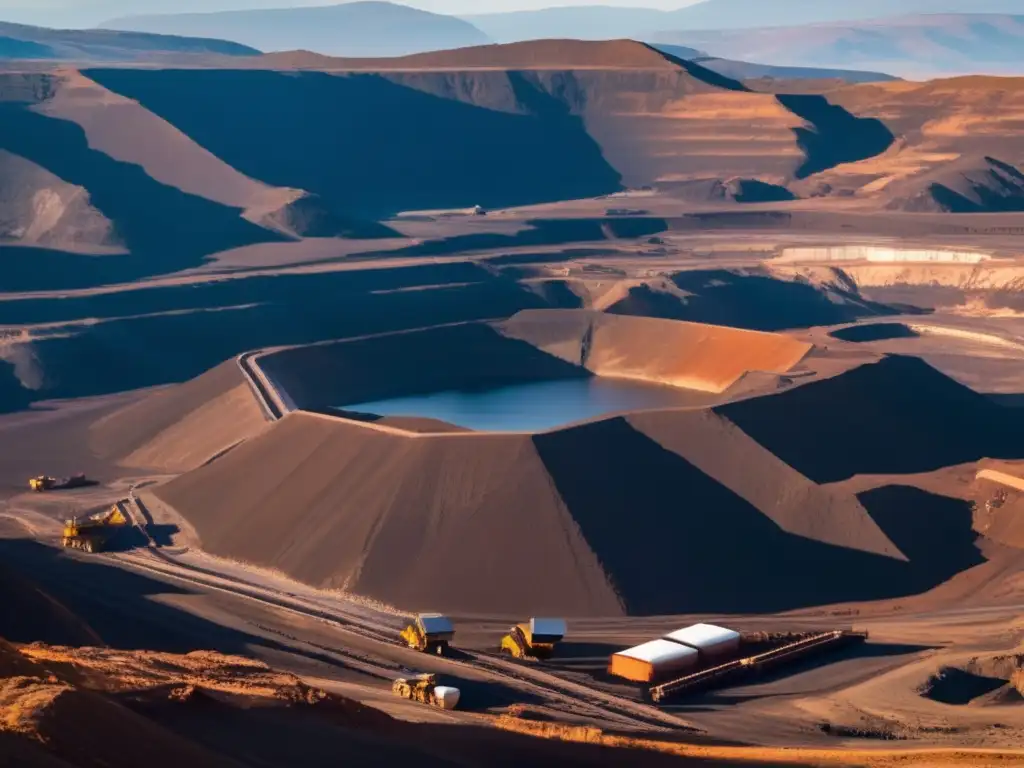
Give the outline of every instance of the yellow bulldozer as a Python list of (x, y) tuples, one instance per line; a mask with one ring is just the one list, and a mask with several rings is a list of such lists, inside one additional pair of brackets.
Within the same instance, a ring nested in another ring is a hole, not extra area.
[(441, 614), (431, 613), (418, 615), (414, 622), (405, 628), (401, 633), (401, 638), (409, 648), (432, 654), (443, 655), (447, 652), (450, 643), (454, 637), (454, 628), (451, 620)]
[(39, 492), (54, 490), (68, 489), (85, 486), (90, 484), (85, 475), (80, 473), (64, 478), (60, 478), (44, 475), (34, 477), (29, 479), (29, 486), (32, 491)]
[(500, 651), (511, 655), (515, 658), (531, 660), (546, 659), (552, 657), (556, 646), (566, 635), (566, 623), (563, 619), (540, 618), (532, 618), (527, 622), (516, 624), (501, 640)]
[(412, 677), (395, 679), (392, 688), (393, 693), (403, 698), (439, 707), (445, 709), (454, 709), (460, 699), (460, 692), (457, 688), (437, 685), (436, 674), (420, 674)]
[(85, 517), (75, 517), (65, 522), (62, 539), (62, 545), (67, 548), (71, 548), (93, 553), (102, 551), (115, 535), (129, 525), (129, 521), (120, 504), (116, 504), (106, 511)]

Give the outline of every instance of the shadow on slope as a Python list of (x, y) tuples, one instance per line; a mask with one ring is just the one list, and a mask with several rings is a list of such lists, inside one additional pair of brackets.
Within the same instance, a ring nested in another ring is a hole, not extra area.
[(953, 178), (944, 179), (944, 183), (936, 182), (930, 183), (927, 193), (934, 205), (927, 206), (927, 197), (919, 204), (923, 207), (942, 210), (954, 213), (980, 213), (1019, 212), (1024, 211), (1024, 174), (1015, 166), (990, 157), (986, 157), (967, 168), (955, 168), (955, 174), (944, 174)]
[[(406, 210), (480, 205), (495, 207), (593, 196), (620, 189), (620, 175), (603, 159), (600, 148), (587, 133), (580, 118), (568, 113), (566, 106), (518, 73), (509, 73), (502, 86), (513, 88), (519, 113), (483, 109), (454, 99), (437, 97), (397, 83), (379, 74), (278, 73), (266, 71), (87, 70), (87, 76), (109, 89), (136, 100), (243, 173), (270, 184), (305, 189), (348, 210), (377, 214)], [(449, 80), (452, 75), (441, 73), (434, 76)]]
[(666, 59), (680, 67), (691, 76), (707, 84), (725, 90), (737, 92), (750, 92), (750, 89), (741, 82), (706, 66), (693, 59), (685, 58), (676, 55), (665, 47), (660, 47), (644, 44), (647, 48), (658, 53)]
[(918, 692), (924, 697), (944, 704), (955, 705), (966, 705), (977, 699), (984, 697), (1007, 686), (1007, 681), (1001, 678), (981, 675), (954, 667), (944, 667), (932, 676)]
[(90, 426), (88, 438), (89, 448), (102, 459), (121, 461), (122, 466), (149, 467), (166, 472), (187, 471), (222, 453), (265, 426), (265, 418), (237, 361), (231, 359), (196, 378), (179, 385), (148, 394), (140, 400), (103, 417)]
[[(242, 352), (263, 347), (306, 343), (450, 323), (510, 316), (523, 309), (550, 307), (552, 301), (501, 277), (474, 278), (483, 271), (469, 272), (430, 266), (412, 275), (409, 270), (379, 271), (371, 275), (357, 272), (279, 276), (154, 290), (150, 312), (162, 311), (167, 314), (119, 315), (118, 302), (144, 313), (149, 291), (65, 300), (83, 303), (73, 307), (75, 317), (98, 316), (81, 310), (96, 309), (116, 317), (103, 322), (69, 326), (60, 333), (30, 342), (34, 361), (44, 383), (42, 389), (27, 394), (31, 400), (87, 396), (187, 380)], [(24, 314), (67, 316), (61, 301), (39, 303), (33, 300)], [(25, 405), (26, 395), (15, 390), (0, 402), (0, 410), (14, 410)], [(446, 278), (461, 274), (469, 280), (465, 285), (443, 285)], [(403, 286), (424, 284), (423, 290), (394, 290)], [(430, 287), (431, 274), (438, 276), (439, 287)], [(177, 303), (186, 311), (172, 311)]]
[(129, 280), (198, 265), (208, 254), (250, 244), (284, 240), (282, 236), (261, 228), (241, 218), (242, 210), (229, 208), (154, 181), (139, 166), (121, 162), (90, 148), (83, 130), (75, 124), (36, 113), (18, 104), (0, 103), (0, 147), (33, 162), (67, 182), (88, 190), (92, 205), (115, 224), (117, 236), (131, 252), (131, 257), (104, 257), (82, 256), (41, 249), (4, 249), (5, 290), (84, 287), (114, 280)]
[(921, 335), (908, 326), (902, 323), (870, 323), (838, 329), (830, 333), (830, 336), (840, 340), (857, 343), (906, 338), (917, 338)]
[(0, 413), (24, 409), (34, 400), (33, 393), (24, 386), (17, 376), (15, 366), (5, 360), (0, 360)]
[(85, 318), (108, 319), (186, 310), (209, 310), (253, 305), (298, 304), (305, 301), (311, 306), (360, 294), (380, 293), (382, 302), (389, 293), (449, 285), (468, 285), (496, 281), (495, 276), (476, 264), (455, 262), (448, 264), (425, 264), (406, 267), (340, 271), (314, 274), (296, 272), (274, 275), (237, 276), (221, 280), (214, 279), (190, 284), (134, 288), (104, 293), (70, 295), (59, 298), (26, 298), (0, 302), (0, 325), (13, 325), (70, 322)]
[(924, 472), (989, 457), (1024, 458), (1024, 448), (1019, 439), (1018, 411), (1002, 408), (987, 398), (953, 381), (918, 358), (890, 355), (879, 362), (865, 365), (830, 379), (814, 382), (774, 395), (720, 406), (715, 410), (792, 467), (819, 484), (838, 481), (860, 474), (906, 474)]
[(971, 504), (964, 500), (940, 496), (914, 487), (891, 485), (858, 494), (858, 499), (885, 534), (904, 554), (915, 567), (916, 590), (921, 591), (944, 581), (954, 574), (982, 563), (984, 558), (975, 543), (978, 537), (973, 528), (973, 515)]
[[(70, 645), (103, 645), (114, 648), (186, 653), (196, 650), (215, 650), (227, 654), (250, 655), (252, 646), (268, 649), (285, 650), (279, 643), (216, 624), (153, 599), (156, 595), (186, 595), (189, 591), (99, 562), (64, 556), (59, 549), (25, 539), (0, 539), (0, 549), (6, 571), (14, 575), (1, 585), (14, 591), (13, 597), (32, 610), (27, 613), (0, 613), (6, 619), (0, 629), (10, 641), (28, 643), (36, 641)], [(31, 583), (20, 575), (31, 574)]]
[(335, 406), (450, 390), (484, 390), (521, 383), (590, 377), (586, 370), (540, 350), (529, 343), (505, 336), (489, 325), (466, 324), (461, 325), (281, 351), (262, 358), (259, 366), (304, 410), (322, 410)]
[[(675, 286), (685, 293), (685, 297), (673, 293), (657, 291), (646, 285), (631, 288), (628, 296), (606, 310), (613, 314), (645, 316), (707, 323), (763, 331), (836, 324), (871, 315), (892, 313), (891, 308), (868, 301), (857, 294), (835, 288), (828, 291), (805, 282), (783, 280), (757, 271), (702, 270), (677, 273), (671, 279)], [(833, 301), (836, 296), (843, 301)]]
[[(907, 562), (823, 543), (784, 532), (755, 507), (686, 461), (631, 427), (625, 419), (614, 419), (533, 437), (537, 450), (566, 506), (631, 614), (657, 614), (699, 612), (771, 612), (850, 600), (870, 600), (916, 593), (937, 585), (976, 562), (962, 558), (943, 559), (943, 550), (930, 551), (925, 562)], [(949, 514), (949, 499), (914, 499), (922, 515)], [(946, 548), (973, 541), (969, 509), (962, 509), (968, 524)]]
[(5, 35), (0, 37), (0, 58), (9, 59), (56, 59), (60, 57), (52, 47), (32, 41), (18, 39)]
[(826, 97), (819, 95), (790, 95), (780, 94), (775, 97), (783, 106), (809, 123), (811, 128), (799, 127), (793, 129), (799, 146), (806, 156), (805, 162), (796, 171), (796, 178), (801, 179), (844, 163), (860, 161), (881, 154), (893, 144), (895, 136), (881, 121), (874, 118), (858, 118), (840, 106), (831, 104)]
[[(389, 251), (379, 251), (372, 254), (376, 259), (391, 256), (397, 257), (447, 255), (477, 250), (537, 246), (599, 241), (620, 238), (626, 239), (643, 237), (658, 234), (670, 229), (671, 225), (668, 220), (658, 217), (641, 217), (615, 218), (532, 219), (525, 222), (525, 228), (513, 234), (491, 233), (468, 234), (433, 240), (429, 240)], [(492, 263), (504, 263), (497, 260), (488, 260)], [(555, 253), (550, 258), (559, 258)], [(516, 258), (512, 256), (499, 258)]]

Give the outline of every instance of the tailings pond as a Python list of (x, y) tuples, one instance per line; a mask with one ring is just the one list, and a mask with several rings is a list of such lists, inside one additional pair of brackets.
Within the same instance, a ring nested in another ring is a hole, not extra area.
[(476, 431), (529, 432), (547, 430), (608, 414), (626, 411), (691, 406), (706, 401), (707, 394), (667, 386), (628, 380), (594, 377), (526, 383), (481, 390), (454, 390), (339, 406), (339, 410), (386, 417), (391, 416), (431, 418)]

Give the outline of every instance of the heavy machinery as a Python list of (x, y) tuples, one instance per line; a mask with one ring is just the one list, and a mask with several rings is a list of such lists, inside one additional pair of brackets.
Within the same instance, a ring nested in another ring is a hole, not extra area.
[(460, 692), (457, 688), (437, 685), (436, 675), (427, 673), (418, 675), (408, 678), (398, 678), (393, 683), (392, 690), (394, 694), (407, 699), (439, 707), (443, 709), (454, 709), (460, 699)]
[(454, 628), (451, 620), (441, 614), (431, 613), (418, 615), (414, 622), (405, 628), (401, 633), (401, 638), (409, 647), (423, 652), (441, 655), (445, 654), (454, 636)]
[(58, 478), (42, 475), (29, 479), (29, 487), (36, 492), (41, 492), (53, 490), (69, 489), (78, 487), (82, 487), (90, 484), (85, 475), (80, 473), (64, 478)]
[(129, 525), (129, 521), (120, 504), (116, 504), (106, 511), (82, 518), (76, 517), (66, 521), (63, 532), (62, 545), (69, 548), (77, 549), (90, 553), (102, 551), (109, 542), (112, 537)]
[(563, 619), (540, 618), (532, 618), (527, 622), (516, 624), (501, 640), (500, 651), (510, 653), (514, 658), (534, 660), (550, 658), (554, 652), (556, 644), (562, 640), (566, 633), (566, 623)]

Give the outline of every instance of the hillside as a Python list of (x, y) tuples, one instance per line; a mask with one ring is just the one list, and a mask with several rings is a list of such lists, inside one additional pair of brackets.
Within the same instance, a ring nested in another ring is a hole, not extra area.
[[(46, 644), (37, 640), (18, 647), (0, 637), (0, 704), (5, 716), (0, 729), (0, 751), (5, 765), (21, 768), (135, 768), (141, 764), (159, 768), (291, 768), (298, 764), (312, 768), (329, 767), (341, 752), (348, 763), (358, 765), (422, 765), (437, 768), (512, 768), (524, 764), (546, 768), (569, 765), (585, 768), (610, 768), (627, 761), (642, 768), (668, 768), (730, 764), (633, 749), (617, 749), (595, 744), (564, 743), (462, 722), (440, 726), (400, 720), (355, 700), (311, 685), (293, 674), (272, 669), (240, 647), (234, 655), (202, 649), (174, 653), (151, 649), (97, 646)], [(41, 593), (32, 601), (45, 610), (48, 598)], [(167, 618), (172, 621), (189, 614), (172, 612)], [(37, 591), (31, 584), (24, 584), (23, 592)]]
[[(706, 410), (690, 408), (613, 417), (540, 434), (490, 433), (411, 434), (315, 413), (292, 413), (219, 458), (154, 490), (157, 496), (190, 521), (207, 550), (279, 569), (313, 585), (343, 588), (412, 610), (428, 605), (451, 611), (515, 613), (530, 610), (576, 615), (779, 610), (799, 605), (900, 595), (922, 591), (979, 562), (968, 505), (912, 489), (886, 488), (857, 496), (825, 485), (860, 474), (886, 475), (922, 472), (987, 456), (1018, 457), (1014, 415), (914, 359), (890, 357), (817, 382)], [(666, 370), (684, 387), (738, 376), (729, 366), (787, 371), (807, 350), (785, 336), (574, 312), (521, 314), (492, 332), (484, 325), (466, 325), (278, 352), (263, 358), (260, 366), (296, 400), (312, 407), (463, 386), (495, 386), (497, 381), (569, 376), (582, 358), (590, 372), (664, 380)], [(916, 521), (929, 517), (949, 535), (933, 547), (906, 538)], [(698, 575), (730, 552), (734, 565), (709, 584)], [(537, 564), (514, 581), (497, 577), (518, 561)], [(243, 538), (233, 535), (242, 520), (265, 534)], [(811, 562), (817, 575), (812, 584), (799, 576)], [(135, 405), (137, 415), (159, 404)]]
[[(54, 265), (53, 274), (46, 275), (46, 288), (80, 288), (161, 273), (198, 265), (207, 255), (255, 243), (283, 243), (307, 235), (376, 237), (393, 233), (385, 227), (355, 217), (306, 190), (263, 183), (236, 170), (178, 129), (132, 100), (114, 94), (79, 72), (64, 70), (58, 74), (0, 74), (0, 108), (7, 128), (0, 140), (0, 164), (5, 170), (0, 187), (0, 223), (6, 267), (5, 291), (40, 287), (41, 265)], [(103, 258), (82, 258), (82, 253), (101, 254)], [(18, 246), (39, 246), (31, 252)]]
[(335, 6), (286, 8), (226, 12), (156, 15), (134, 15), (103, 22), (104, 28), (165, 34), (194, 35), (231, 39), (264, 51), (308, 50), (323, 54), (346, 56), (397, 56), (426, 51), (477, 45), (490, 42), (485, 35), (466, 21), (387, 2), (353, 2)]
[(631, 40), (619, 39), (600, 41), (585, 41), (569, 39), (551, 39), (499, 45), (468, 46), (454, 50), (433, 51), (414, 55), (380, 58), (331, 57), (300, 51), (267, 54), (251, 65), (260, 67), (321, 69), (333, 71), (395, 71), (418, 70), (426, 71), (517, 70), (543, 69), (552, 70), (616, 70), (620, 69), (677, 70), (677, 66), (656, 50)]
[(856, 114), (880, 117), (898, 138), (887, 151), (875, 157), (818, 172), (793, 189), (801, 194), (814, 194), (825, 187), (833, 194), (848, 194), (898, 210), (966, 212), (1021, 210), (1020, 168), (1024, 165), (1024, 146), (1020, 144), (1017, 124), (1024, 111), (1024, 78), (964, 77), (920, 83), (863, 84), (830, 91), (829, 99)]
[(888, 207), (895, 210), (920, 211), (938, 211), (956, 213), (1002, 212), (1024, 212), (1024, 173), (1017, 167), (988, 156), (980, 157), (966, 156), (939, 169), (917, 176), (905, 183), (893, 185), (891, 191), (893, 198)]
[(911, 15), (862, 21), (807, 24), (784, 26), (778, 21), (765, 28), (705, 31), (694, 29), (664, 30), (649, 37), (658, 44), (675, 44), (699, 48), (716, 57), (768, 62), (774, 65), (825, 68), (841, 67), (874, 70), (911, 77), (974, 73), (1021, 74), (1024, 70), (1019, 53), (1024, 42), (1024, 16), (985, 14), (973, 9), (971, 13), (942, 15), (929, 9), (928, 15)]
[[(850, 496), (821, 510), (822, 496), (801, 480), (785, 491), (778, 476), (760, 475), (768, 508), (758, 509), (625, 420), (617, 419), (533, 438), (511, 435), (457, 435), (409, 438), (325, 417), (295, 414), (210, 465), (187, 474), (155, 492), (194, 525), (205, 548), (219, 554), (275, 567), (313, 584), (344, 588), (410, 609), (430, 605), (453, 611), (513, 613), (534, 610), (573, 615), (731, 610), (769, 610), (880, 589), (845, 581), (839, 568), (828, 567), (815, 587), (801, 590), (792, 570), (761, 567), (758, 552), (772, 551), (772, 562), (868, 562), (897, 579), (885, 589), (900, 590), (906, 566), (882, 553), (896, 552), (860, 506)], [(737, 573), (699, 591), (678, 589), (726, 551), (744, 551)], [(783, 532), (768, 515), (790, 515), (790, 524), (851, 549), (841, 559), (837, 548)], [(716, 518), (689, 514), (666, 516), (672, 497), (681, 492), (693, 500), (691, 509), (716, 508)], [(244, 518), (266, 534), (242, 540), (230, 534)], [(762, 590), (749, 590), (749, 568), (755, 568), (772, 582)], [(499, 576), (522, 561), (537, 564), (513, 581)], [(625, 526), (617, 516), (624, 506), (641, 516)], [(678, 558), (680, 541), (692, 541), (686, 558)], [(241, 486), (233, 479), (241, 471), (252, 479)], [(807, 496), (792, 495), (796, 486), (805, 487)], [(773, 499), (791, 498), (780, 510)], [(717, 441), (704, 450), (727, 449)], [(664, 546), (651, 542), (656, 530)], [(282, 504), (295, 512), (282, 517)], [(815, 524), (806, 516), (814, 507)]]
[(258, 50), (237, 43), (203, 37), (186, 37), (158, 34), (148, 34), (102, 30), (62, 30), (0, 22), (0, 59), (39, 60), (88, 62), (169, 61), (177, 60), (181, 57), (218, 56), (235, 57), (259, 54)]
[[(411, 436), (330, 417), (296, 412), (220, 458), (157, 489), (156, 494), (193, 524), (205, 548), (218, 554), (276, 568), (311, 584), (343, 588), (414, 611), (427, 605), (450, 611), (511, 613), (542, 610), (571, 616), (719, 611), (768, 611), (843, 600), (874, 599), (923, 591), (980, 562), (968, 504), (894, 485), (856, 496), (823, 484), (856, 474), (911, 473), (994, 455), (1017, 456), (1011, 414), (917, 361), (891, 358), (785, 392), (709, 410), (683, 410), (629, 415), (535, 435), (465, 433)], [(699, 576), (727, 556), (733, 565), (708, 582)], [(535, 564), (513, 581), (499, 577), (517, 562)], [(925, 520), (937, 533), (924, 543), (910, 534)], [(234, 534), (242, 521), (265, 534), (241, 539)], [(934, 413), (958, 414), (955, 419), (934, 419)]]

